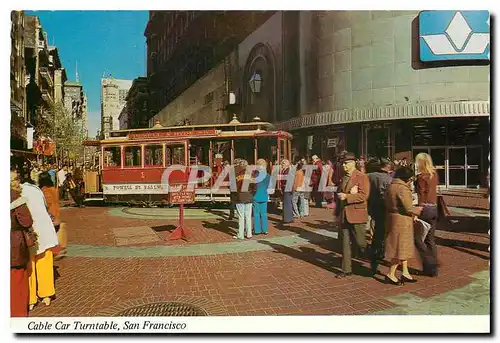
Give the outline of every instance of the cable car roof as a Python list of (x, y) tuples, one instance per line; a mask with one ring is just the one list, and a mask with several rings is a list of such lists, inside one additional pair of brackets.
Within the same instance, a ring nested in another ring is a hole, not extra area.
[(262, 128), (272, 128), (273, 124), (266, 122), (258, 121), (246, 123), (242, 123), (237, 121), (224, 124), (212, 124), (190, 125), (174, 126), (164, 127), (158, 124), (158, 122), (155, 126), (148, 128), (130, 129), (116, 130), (110, 131), (110, 137), (117, 137), (126, 135), (130, 133), (140, 132), (155, 131), (193, 131), (197, 129), (218, 128), (216, 129), (232, 128), (236, 129), (241, 127), (247, 130), (251, 127)]

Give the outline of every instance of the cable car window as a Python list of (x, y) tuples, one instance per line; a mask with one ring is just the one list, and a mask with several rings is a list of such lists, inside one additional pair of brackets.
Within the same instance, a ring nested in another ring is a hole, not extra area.
[(125, 167), (141, 167), (141, 147), (139, 146), (128, 146), (127, 148), (126, 146), (124, 150), (125, 154)]
[(166, 146), (165, 153), (165, 158), (166, 166), (175, 165), (175, 164), (180, 165), (185, 165), (185, 152), (184, 145), (179, 145), (177, 146)]
[(255, 146), (253, 138), (243, 138), (239, 139), (235, 139), (234, 141), (235, 149), (235, 158), (243, 159), (245, 160), (250, 164), (254, 164), (255, 162), (254, 154), (255, 152)]
[(121, 167), (121, 151), (120, 147), (105, 147), (104, 150), (104, 167), (106, 168)]
[(213, 155), (212, 157), (215, 162), (216, 157), (222, 155), (222, 161), (225, 162), (230, 163), (231, 159), (231, 141), (213, 141)]
[(185, 163), (185, 151), (184, 146), (179, 146), (173, 148), (172, 160), (173, 164), (184, 165)]
[(151, 145), (145, 147), (145, 166), (154, 167), (162, 167), (163, 165), (163, 146), (161, 145)]

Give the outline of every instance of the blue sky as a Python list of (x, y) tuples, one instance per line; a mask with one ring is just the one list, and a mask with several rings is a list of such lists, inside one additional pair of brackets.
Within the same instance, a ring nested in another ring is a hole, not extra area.
[(35, 15), (39, 17), (43, 28), (48, 37), (49, 45), (56, 45), (70, 81), (75, 81), (75, 71), (77, 63), (79, 78), (88, 97), (89, 135), (94, 137), (100, 127), (100, 81), (104, 72), (118, 79), (133, 79), (137, 77), (146, 75), (146, 46), (144, 32), (148, 19), (148, 11), (25, 11), (30, 15)]

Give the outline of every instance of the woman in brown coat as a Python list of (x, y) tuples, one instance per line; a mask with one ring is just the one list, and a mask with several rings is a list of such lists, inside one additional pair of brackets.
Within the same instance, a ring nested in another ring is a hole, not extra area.
[(402, 271), (401, 282), (415, 282), (408, 270), (408, 259), (413, 257), (415, 252), (413, 222), (418, 216), (421, 208), (412, 207), (412, 195), (410, 186), (414, 174), (411, 168), (405, 167), (401, 167), (395, 171), (393, 182), (389, 185), (385, 195), (386, 223), (385, 257), (392, 261), (389, 272), (386, 276), (386, 282), (396, 285), (400, 283), (395, 274), (397, 269), (400, 264), (402, 265)]
[(32, 227), (33, 221), (25, 200), (21, 195), (20, 183), (16, 171), (11, 171), (11, 182), (10, 186), (11, 202), (11, 230), (10, 234), (11, 246), (11, 254), (10, 285), (11, 283), (10, 297), (11, 317), (28, 317), (29, 291), (29, 276), (28, 272), (29, 252), (29, 248), (25, 238), (24, 231)]

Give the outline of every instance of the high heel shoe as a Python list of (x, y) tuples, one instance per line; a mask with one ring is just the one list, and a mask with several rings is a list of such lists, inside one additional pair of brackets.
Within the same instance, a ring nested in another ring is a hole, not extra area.
[(386, 275), (385, 278), (385, 283), (398, 286), (398, 285), (402, 285), (401, 284), (400, 280), (394, 281)]
[(407, 283), (413, 283), (417, 282), (417, 280), (413, 278), (409, 278), (404, 275), (402, 275), (401, 278), (401, 282), (402, 284)]
[(51, 303), (51, 298), (49, 297), (45, 297), (47, 298), (43, 298), (42, 301), (46, 306), (49, 306)]

